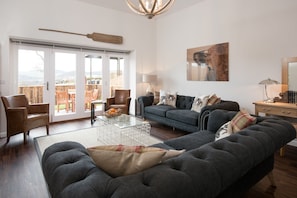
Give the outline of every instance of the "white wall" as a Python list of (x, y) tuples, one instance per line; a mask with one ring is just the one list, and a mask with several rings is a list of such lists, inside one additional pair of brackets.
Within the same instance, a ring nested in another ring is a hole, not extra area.
[[(238, 101), (241, 107), (247, 109), (253, 113), (254, 109), (253, 102), (264, 99), (263, 87), (257, 83), (269, 77), (281, 82), (281, 58), (287, 57), (297, 56), (297, 25), (296, 21), (297, 17), (297, 0), (285, 0), (281, 1), (277, 0), (222, 0), (204, 0), (192, 6), (177, 13), (171, 14), (158, 19), (156, 24), (157, 46), (157, 59), (158, 75), (161, 86), (164, 90), (176, 91), (180, 94), (190, 95), (194, 96), (199, 95), (215, 93), (223, 98)], [(229, 82), (186, 81), (186, 53), (188, 48), (192, 48), (224, 42), (229, 42)], [(279, 87), (274, 87), (273, 94), (278, 95)]]
[[(5, 95), (14, 94), (13, 89), (16, 85), (12, 79), (15, 74), (12, 69), (12, 65), (10, 59), (9, 37), (17, 37), (66, 43), (71, 44), (114, 49), (132, 50), (130, 64), (131, 68), (130, 72), (131, 76), (130, 83), (130, 87), (132, 91), (132, 99), (131, 110), (133, 113), (134, 107), (134, 98), (143, 94), (145, 89), (142, 84), (137, 81), (137, 75), (147, 71), (146, 67), (151, 68), (148, 70), (155, 70), (155, 25), (154, 20), (148, 20), (144, 17), (133, 14), (115, 11), (79, 1), (69, 0), (28, 0), (24, 1), (16, 0), (1, 0), (0, 5), (0, 89), (1, 95)], [(121, 45), (118, 45), (95, 42), (83, 36), (71, 35), (51, 32), (39, 31), (38, 28), (46, 28), (86, 34), (96, 32), (123, 36), (125, 42)], [(0, 107), (1, 115), (0, 132), (6, 130), (5, 116), (3, 107), (1, 103)]]

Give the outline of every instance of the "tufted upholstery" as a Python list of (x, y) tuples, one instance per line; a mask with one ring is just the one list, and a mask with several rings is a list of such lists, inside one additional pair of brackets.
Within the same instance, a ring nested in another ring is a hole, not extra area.
[[(136, 174), (114, 178), (110, 177), (108, 174), (96, 167), (83, 146), (74, 142), (64, 142), (55, 144), (46, 149), (42, 159), (42, 168), (51, 194), (53, 198), (60, 197), (66, 198), (85, 197), (105, 197), (150, 198), (154, 197), (159, 198), (173, 198), (190, 198), (203, 197), (207, 198), (216, 197), (230, 197), (230, 190), (232, 197), (239, 197), (233, 192), (237, 191), (241, 192), (259, 180), (265, 175), (273, 169), (273, 158), (274, 152), (296, 137), (296, 133), (294, 127), (289, 123), (282, 120), (266, 118), (267, 119), (259, 119), (258, 123), (224, 139), (214, 142), (214, 132), (209, 131), (207, 138), (209, 143), (203, 142), (198, 142), (195, 149), (195, 138), (198, 140), (200, 132), (190, 134), (179, 138), (164, 142), (164, 144), (158, 144), (159, 147), (171, 148), (186, 147), (181, 145), (191, 141), (192, 146), (184, 153), (178, 157), (170, 159), (161, 164)], [(216, 109), (217, 115), (214, 114), (210, 116), (210, 123), (215, 119), (219, 119), (217, 116), (224, 114), (223, 119), (232, 118), (235, 112), (227, 113)]]
[(193, 100), (194, 102), (194, 97), (181, 95), (177, 95), (176, 106), (179, 109), (186, 109), (190, 110), (192, 106)]
[(140, 107), (140, 112), (143, 117), (149, 120), (151, 120), (176, 128), (189, 132), (196, 132), (202, 129), (206, 129), (209, 113), (216, 109), (222, 109), (232, 111), (239, 111), (239, 106), (238, 102), (221, 100), (221, 102), (217, 104), (203, 107), (200, 113), (191, 110), (193, 101), (194, 101), (194, 97), (190, 96), (181, 95), (177, 95), (176, 104), (176, 108), (168, 105), (153, 105), (154, 96), (139, 96), (138, 100)]

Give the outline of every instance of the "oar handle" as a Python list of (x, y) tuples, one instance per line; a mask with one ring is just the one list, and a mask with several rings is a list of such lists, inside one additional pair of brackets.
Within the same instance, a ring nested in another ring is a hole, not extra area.
[(56, 32), (63, 33), (71, 34), (76, 35), (86, 36), (86, 34), (83, 34), (71, 32), (64, 31), (56, 30), (51, 29), (39, 28), (39, 30), (46, 31)]

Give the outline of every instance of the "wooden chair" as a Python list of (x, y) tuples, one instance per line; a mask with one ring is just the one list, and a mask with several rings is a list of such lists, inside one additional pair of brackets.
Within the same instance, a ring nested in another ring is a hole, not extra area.
[(67, 90), (69, 99), (68, 103), (70, 104), (71, 102), (71, 109), (73, 113), (75, 111), (76, 97), (76, 89), (69, 89)]
[(30, 105), (25, 95), (14, 95), (10, 96), (0, 96), (3, 103), (5, 110), (7, 122), (7, 144), (9, 141), (11, 136), (21, 133), (24, 133), (24, 143), (26, 143), (26, 132), (29, 136), (29, 131), (32, 129), (43, 126), (46, 126), (47, 136), (49, 133), (49, 104), (34, 104)]
[(99, 89), (94, 89), (92, 95), (92, 101), (98, 100), (99, 93)]
[(93, 91), (92, 90), (88, 90), (86, 91), (85, 92), (85, 111), (87, 109), (91, 109), (91, 104), (93, 96)]
[(107, 110), (111, 108), (116, 108), (116, 109), (120, 108), (122, 111), (122, 113), (129, 115), (129, 110), (131, 98), (130, 95), (130, 90), (122, 89), (116, 89), (113, 97), (107, 98), (106, 101), (105, 110)]
[(69, 110), (69, 104), (71, 101), (69, 98), (68, 92), (64, 91), (56, 91), (56, 98), (57, 112), (61, 111), (60, 110), (60, 105), (65, 105), (65, 109), (67, 113)]
[(85, 109), (91, 109), (91, 102), (97, 100), (98, 100), (99, 90), (97, 89), (92, 89), (94, 90), (85, 91)]

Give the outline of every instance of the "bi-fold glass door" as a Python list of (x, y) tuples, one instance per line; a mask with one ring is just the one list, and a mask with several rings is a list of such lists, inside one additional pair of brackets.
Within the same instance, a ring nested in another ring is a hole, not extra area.
[[(29, 46), (18, 46), (16, 51), (17, 55), (18, 87), (18, 93), (22, 93), (26, 95), (30, 103), (35, 103), (46, 102), (50, 103), (51, 122), (88, 117), (90, 116), (91, 102), (97, 100), (103, 100), (108, 97), (110, 97), (115, 89), (124, 88), (125, 60), (125, 56), (94, 52), (85, 52), (66, 49), (54, 49)], [(96, 111), (103, 111), (103, 105), (96, 105)]]

